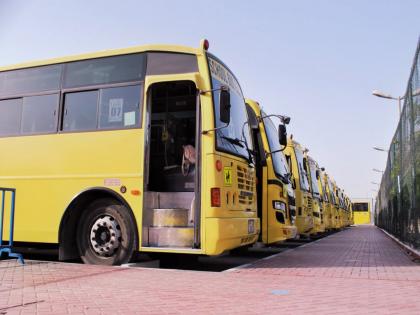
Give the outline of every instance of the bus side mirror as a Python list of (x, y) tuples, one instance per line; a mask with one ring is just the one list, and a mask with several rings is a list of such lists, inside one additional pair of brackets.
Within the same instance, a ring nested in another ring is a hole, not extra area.
[(231, 110), (230, 93), (228, 89), (228, 88), (222, 88), (220, 91), (219, 103), (220, 117), (220, 121), (226, 124), (230, 124), (230, 108)]
[(320, 178), (320, 174), (319, 170), (316, 170), (316, 179), (319, 180)]
[(278, 132), (279, 140), (280, 145), (285, 146), (287, 146), (287, 133), (286, 126), (282, 124), (280, 124), (278, 128)]
[(303, 167), (306, 173), (307, 172), (308, 174), (307, 163), (307, 159), (305, 158), (303, 158)]

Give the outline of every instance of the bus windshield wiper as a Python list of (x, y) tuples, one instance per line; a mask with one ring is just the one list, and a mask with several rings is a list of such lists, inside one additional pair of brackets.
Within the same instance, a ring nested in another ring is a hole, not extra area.
[(244, 145), (240, 139), (236, 138), (232, 138), (224, 136), (222, 136), (222, 138), (233, 144), (238, 146), (242, 148), (244, 148)]

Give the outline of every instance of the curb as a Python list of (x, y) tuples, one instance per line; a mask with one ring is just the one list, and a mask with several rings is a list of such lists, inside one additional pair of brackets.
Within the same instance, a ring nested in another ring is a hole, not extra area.
[(420, 261), (420, 251), (415, 250), (417, 249), (412, 248), (406, 244), (401, 241), (396, 237), (385, 230), (381, 228), (377, 227), (379, 229), (386, 235), (399, 245), (408, 256), (414, 261)]

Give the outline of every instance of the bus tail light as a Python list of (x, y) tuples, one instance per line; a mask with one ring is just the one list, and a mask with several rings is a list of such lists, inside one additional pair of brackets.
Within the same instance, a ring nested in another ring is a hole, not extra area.
[(211, 206), (214, 207), (220, 207), (221, 205), (221, 201), (220, 188), (211, 188)]

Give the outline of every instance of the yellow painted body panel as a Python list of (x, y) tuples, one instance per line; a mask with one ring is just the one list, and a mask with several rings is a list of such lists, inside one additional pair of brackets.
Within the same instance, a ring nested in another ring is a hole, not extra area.
[[(118, 179), (122, 185), (106, 187), (119, 193), (120, 186), (126, 186), (128, 192), (134, 189), (143, 189), (142, 170), (143, 151), (139, 148), (143, 137), (143, 131), (139, 129), (78, 133), (69, 133), (57, 135), (45, 135), (21, 137), (0, 138), (0, 145), (2, 153), (0, 157), (0, 186), (16, 188), (17, 192), (14, 241), (58, 243), (58, 229), (64, 212), (73, 199), (83, 191), (96, 187), (105, 187), (104, 179)], [(130, 205), (133, 210), (137, 223), (141, 223), (141, 212), (142, 196), (133, 196), (127, 193), (123, 196)]]
[[(142, 226), (144, 155), (145, 137), (143, 128), (136, 129), (85, 132), (0, 138), (0, 186), (9, 187), (17, 189), (14, 241), (49, 243), (57, 243), (60, 223), (64, 213), (71, 201), (82, 192), (94, 188), (109, 188), (124, 198), (133, 211), (139, 233), (139, 244), (142, 244)], [(245, 159), (215, 151), (215, 132), (210, 132), (201, 136), (202, 173), (201, 178), (201, 249), (148, 248), (139, 246), (139, 250), (149, 251), (195, 253), (215, 255), (236, 247), (255, 242), (259, 233), (259, 221), (256, 212), (255, 172)], [(0, 71), (94, 58), (147, 51), (163, 51), (196, 54), (199, 72), (185, 74), (146, 76), (144, 84), (144, 94), (142, 108), (142, 127), (146, 120), (148, 92), (151, 85), (158, 82), (186, 80), (193, 81), (199, 90), (207, 90), (211, 88), (207, 59), (204, 50), (179, 46), (161, 45), (150, 45), (123, 49), (106, 51), (29, 63), (0, 68)], [(239, 194), (236, 172), (233, 172), (232, 185), (228, 187), (223, 184), (223, 175), (215, 170), (216, 159), (220, 159), (225, 166), (230, 165), (235, 171), (238, 167), (244, 169), (253, 182), (250, 189), (253, 193), (253, 199), (246, 205), (237, 202), (228, 203), (222, 196), (222, 205), (218, 208), (210, 208), (210, 187), (221, 187), (221, 196)], [(202, 130), (214, 129), (214, 112), (211, 93), (204, 93), (200, 98)], [(255, 227), (254, 232), (248, 234), (248, 225), (251, 220)], [(130, 193), (134, 189), (139, 190), (141, 195), (135, 196)], [(126, 186), (127, 190), (124, 194), (120, 192), (121, 186)], [(8, 235), (7, 226), (3, 234)], [(112, 183), (108, 187), (105, 182)]]
[(355, 212), (353, 213), (354, 217), (354, 224), (358, 225), (365, 224), (370, 224), (371, 222), (371, 217), (370, 212)]
[(313, 198), (312, 200), (313, 208), (313, 215), (314, 225), (310, 232), (310, 234), (317, 235), (315, 234), (319, 234), (325, 232), (325, 225), (322, 219), (321, 218), (320, 201), (316, 200), (318, 199)]
[[(262, 196), (257, 196), (262, 199), (261, 235), (261, 239), (264, 244), (270, 244), (282, 241), (296, 237), (297, 229), (290, 221), (290, 216), (288, 213), (288, 205), (287, 184), (283, 183), (279, 177), (275, 174), (272, 155), (268, 154), (266, 158), (266, 165), (262, 167), (262, 176), (261, 180), (262, 190)], [(263, 148), (265, 152), (270, 152), (269, 144), (263, 121), (259, 121), (259, 133), (261, 137)], [(282, 211), (285, 219), (284, 223), (278, 221), (276, 217), (276, 212), (279, 211), (273, 208), (273, 200), (283, 202), (286, 206), (285, 211)], [(248, 98), (246, 102), (252, 109), (257, 117), (258, 119), (262, 116), (260, 107), (258, 103)]]
[[(217, 255), (222, 253), (228, 249), (233, 249), (245, 245), (251, 244), (256, 242), (260, 231), (258, 218), (249, 219), (239, 218), (232, 218), (228, 219), (224, 218), (208, 218), (206, 221), (206, 228), (207, 233), (206, 237), (207, 247), (207, 252), (212, 253), (212, 255)], [(248, 233), (249, 220), (254, 220), (255, 233)]]
[(312, 212), (312, 199), (311, 192), (301, 189), (301, 186), (299, 172), (294, 146), (298, 146), (300, 145), (289, 138), (288, 144), (285, 150), (285, 154), (290, 157), (291, 161), (291, 172), (296, 184), (295, 192), (296, 198), (296, 220), (297, 234), (308, 235), (311, 230), (314, 226), (314, 220)]

